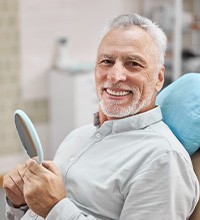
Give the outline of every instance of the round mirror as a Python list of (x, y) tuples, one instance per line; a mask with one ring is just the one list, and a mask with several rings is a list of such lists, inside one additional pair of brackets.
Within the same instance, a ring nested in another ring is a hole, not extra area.
[(16, 110), (14, 114), (16, 128), (20, 139), (23, 146), (26, 152), (29, 156), (31, 158), (36, 157), (39, 164), (40, 162), (40, 165), (43, 161), (43, 151), (41, 143), (37, 133), (31, 121), (27, 115), (21, 110)]

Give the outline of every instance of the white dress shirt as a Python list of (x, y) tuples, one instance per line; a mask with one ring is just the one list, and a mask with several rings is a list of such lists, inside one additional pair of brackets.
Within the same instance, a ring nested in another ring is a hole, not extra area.
[[(88, 125), (75, 130), (67, 136), (59, 148), (55, 156), (54, 161), (62, 172), (67, 192), (67, 197), (55, 205), (47, 216), (46, 220), (95, 220), (99, 219), (110, 220), (187, 220), (193, 211), (199, 198), (199, 183), (193, 170), (192, 164), (189, 155), (167, 126), (163, 123), (160, 108), (156, 107), (155, 109), (133, 116), (117, 120), (107, 121), (101, 126)], [(7, 206), (8, 219), (13, 219), (18, 220), (23, 215), (22, 220), (29, 220), (33, 219), (42, 220), (42, 218), (33, 213), (30, 209), (26, 212)]]

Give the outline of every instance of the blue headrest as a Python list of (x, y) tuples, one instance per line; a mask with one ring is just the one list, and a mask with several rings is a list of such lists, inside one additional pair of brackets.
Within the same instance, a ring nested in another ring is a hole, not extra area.
[(171, 84), (165, 88), (158, 94), (156, 102), (161, 108), (163, 116), (163, 121), (170, 127), (172, 131), (179, 140), (183, 145), (189, 154), (191, 155), (197, 151), (200, 147), (200, 73), (189, 73), (184, 75)]

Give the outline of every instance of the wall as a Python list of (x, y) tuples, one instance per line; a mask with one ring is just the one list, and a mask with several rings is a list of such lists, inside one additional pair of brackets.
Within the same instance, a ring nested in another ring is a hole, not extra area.
[(129, 9), (125, 5), (126, 1), (118, 0), (101, 1), (97, 0), (83, 0), (85, 1), (75, 0), (71, 1), (61, 0), (57, 1), (53, 0), (20, 0), (20, 26), (21, 62), (21, 74), (22, 96), (26, 99), (34, 99), (40, 97), (47, 97), (48, 90), (46, 81), (49, 68), (51, 67), (54, 55), (55, 45), (57, 39), (64, 36), (69, 38), (69, 48), (71, 59), (81, 62), (94, 62), (95, 60), (96, 50), (99, 34), (102, 30), (106, 22), (110, 19), (123, 11)]
[(19, 148), (12, 147), (15, 146), (16, 138), (17, 137), (13, 138), (14, 129), (12, 121), (13, 110), (14, 110), (19, 94), (19, 88), (17, 84), (19, 79), (19, 56), (18, 33), (17, 12), (18, 6), (17, 1), (10, 1), (2, 0), (0, 3), (0, 43), (1, 41), (0, 48), (0, 101), (1, 99), (0, 106), (0, 110), (1, 114), (0, 115), (0, 155), (14, 151), (19, 151)]
[(83, 62), (94, 62), (95, 58), (97, 45), (99, 40), (99, 34), (106, 22), (114, 16), (123, 12), (134, 11), (138, 11), (140, 7), (139, 3), (128, 0), (101, 0), (87, 0), (83, 1), (77, 0), (42, 0), (14, 0), (10, 1), (6, 0), (0, 0), (0, 100), (1, 98), (0, 107), (0, 172), (5, 171), (19, 162), (23, 161), (25, 157), (18, 137), (15, 129), (13, 117), (14, 111), (19, 108), (23, 109), (29, 115), (35, 126), (38, 132), (45, 151), (48, 151), (48, 124), (49, 120), (48, 111), (48, 71), (51, 66), (54, 51), (55, 41), (58, 37), (69, 35), (71, 40), (70, 53), (72, 59)]
[(20, 44), (21, 54), (20, 52), (21, 75), (20, 79), (21, 85), (22, 95), (24, 99), (48, 98), (48, 72), (51, 67), (55, 51), (55, 46), (56, 40), (60, 37), (65, 36), (69, 37), (69, 50), (72, 61), (83, 62), (94, 62), (100, 33), (104, 27), (105, 23), (113, 17), (121, 13), (134, 11), (136, 12), (141, 10), (141, 1), (123, 0), (112, 0), (108, 1), (104, 0), (87, 0), (83, 1), (77, 0), (57, 0), (59, 1), (51, 0), (34, 0), (19, 0)]

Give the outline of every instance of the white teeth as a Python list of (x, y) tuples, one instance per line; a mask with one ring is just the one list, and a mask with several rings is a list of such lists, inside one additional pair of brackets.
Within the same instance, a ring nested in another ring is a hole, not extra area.
[(108, 93), (111, 95), (118, 96), (124, 96), (129, 94), (131, 92), (127, 91), (114, 91), (109, 89), (106, 90), (107, 92)]

